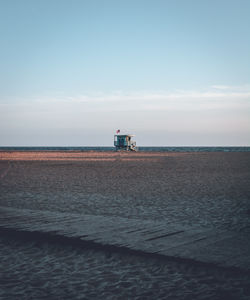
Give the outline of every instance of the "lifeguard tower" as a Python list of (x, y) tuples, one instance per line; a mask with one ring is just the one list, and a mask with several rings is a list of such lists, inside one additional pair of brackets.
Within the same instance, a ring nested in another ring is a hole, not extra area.
[[(131, 140), (134, 135), (127, 134), (125, 135), (117, 134), (115, 135), (114, 136), (114, 146), (116, 147), (116, 151), (122, 150), (131, 151), (137, 151), (136, 146), (136, 142)], [(121, 131), (119, 130), (116, 132), (118, 133)]]

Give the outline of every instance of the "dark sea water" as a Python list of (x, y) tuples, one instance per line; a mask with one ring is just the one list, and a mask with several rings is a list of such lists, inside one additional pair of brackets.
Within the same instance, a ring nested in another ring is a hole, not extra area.
[[(155, 147), (137, 147), (137, 150), (147, 152), (203, 152), (250, 152), (250, 147), (246, 146), (242, 147), (235, 146), (221, 147), (198, 147), (200, 146), (192, 147), (177, 147), (173, 146), (169, 147), (159, 147), (153, 146)], [(44, 146), (40, 147), (39, 146), (33, 147), (28, 147), (24, 146), (22, 147), (8, 146), (2, 147), (4, 146), (0, 147), (0, 151), (115, 151), (115, 147), (90, 147), (92, 146), (84, 147), (71, 147), (67, 146), (53, 147), (48, 147)]]

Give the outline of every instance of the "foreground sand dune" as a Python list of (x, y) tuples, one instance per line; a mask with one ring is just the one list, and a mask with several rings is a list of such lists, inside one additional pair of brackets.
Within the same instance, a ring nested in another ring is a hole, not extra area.
[(143, 221), (139, 219), (132, 219), (117, 217), (109, 217), (52, 212), (22, 209), (5, 208), (0, 206), (0, 232), (9, 235), (29, 237), (34, 240), (42, 240), (62, 242), (70, 245), (87, 246), (105, 250), (121, 251), (127, 253), (143, 254), (149, 257), (158, 257), (170, 260), (187, 261), (190, 263), (197, 263), (204, 264), (204, 267), (211, 266), (227, 267), (233, 270), (244, 270), (250, 273), (250, 242), (247, 235), (228, 231), (224, 231), (212, 229), (202, 229), (195, 227), (180, 226), (179, 224), (166, 225), (164, 221), (160, 222), (152, 221)]

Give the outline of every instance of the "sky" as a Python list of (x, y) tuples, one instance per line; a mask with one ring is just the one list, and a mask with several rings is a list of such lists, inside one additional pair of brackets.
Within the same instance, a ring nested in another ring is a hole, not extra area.
[(119, 128), (123, 134), (127, 133), (134, 134), (138, 146), (250, 146), (250, 0), (34, 0), (0, 0), (0, 146), (112, 146), (114, 133)]

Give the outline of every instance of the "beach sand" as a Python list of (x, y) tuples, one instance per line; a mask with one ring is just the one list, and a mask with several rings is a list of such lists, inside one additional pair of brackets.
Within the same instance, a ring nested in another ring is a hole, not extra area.
[(250, 190), (250, 152), (229, 152), (225, 153), (217, 152), (177, 153), (156, 153), (140, 152), (136, 153), (112, 152), (0, 152), (1, 200), (1, 205), (19, 208), (26, 208), (103, 215), (113, 215), (131, 218), (154, 219), (163, 219), (167, 222), (177, 222), (183, 224), (206, 226), (237, 230), (249, 230)]
[[(168, 224), (192, 225), (208, 228), (231, 230), (249, 235), (250, 231), (250, 152), (190, 152), (186, 153), (150, 152), (127, 153), (121, 152), (62, 152), (58, 151), (42, 152), (2, 152), (0, 154), (0, 205), (10, 207), (96, 215), (117, 216), (147, 220), (164, 220)], [(4, 266), (2, 273), (2, 290), (0, 296), (7, 299), (15, 299), (21, 295), (21, 299), (29, 299), (30, 294), (37, 299), (43, 299), (51, 295), (57, 299), (96, 299), (102, 297), (106, 299), (153, 299), (250, 299), (250, 275), (206, 268), (173, 262), (163, 262), (126, 255), (100, 252), (44, 243), (40, 244), (4, 237), (0, 240), (2, 262)]]

